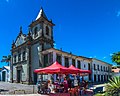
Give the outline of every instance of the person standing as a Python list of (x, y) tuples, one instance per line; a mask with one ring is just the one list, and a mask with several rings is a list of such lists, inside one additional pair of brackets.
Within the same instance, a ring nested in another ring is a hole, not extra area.
[(72, 86), (72, 82), (69, 77), (67, 81), (68, 83), (68, 88), (72, 89), (71, 88)]
[(41, 82), (39, 80), (37, 84), (38, 89), (38, 93), (41, 93)]
[(74, 87), (77, 87), (78, 85), (78, 81), (75, 75), (74, 80)]
[(68, 83), (65, 77), (64, 79), (64, 83), (63, 81), (64, 87), (64, 92), (67, 93), (68, 91)]

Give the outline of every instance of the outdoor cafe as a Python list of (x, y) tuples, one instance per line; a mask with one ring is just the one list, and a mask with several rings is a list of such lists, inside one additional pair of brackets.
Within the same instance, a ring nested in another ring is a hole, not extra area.
[[(81, 96), (79, 95), (84, 96), (84, 94), (89, 93), (88, 91), (87, 93), (86, 87), (87, 89), (88, 82), (86, 82), (82, 77), (82, 81), (80, 83), (80, 77), (87, 76), (85, 75), (91, 74), (91, 71), (89, 70), (82, 70), (77, 68), (72, 65), (68, 68), (63, 66), (57, 62), (54, 62), (53, 64), (49, 66), (44, 68), (36, 69), (34, 71), (35, 73), (43, 75), (44, 74), (57, 74), (57, 79), (55, 80), (48, 80), (45, 82), (40, 82), (38, 88), (38, 93), (49, 94), (49, 96)], [(93, 95), (88, 95), (91, 96)]]

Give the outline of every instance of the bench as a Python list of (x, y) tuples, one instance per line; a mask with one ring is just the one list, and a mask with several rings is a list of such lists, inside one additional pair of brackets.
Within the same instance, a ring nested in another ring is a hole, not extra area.
[(16, 94), (16, 92), (19, 93), (19, 92), (23, 92), (25, 95), (25, 90), (14, 90), (14, 94)]

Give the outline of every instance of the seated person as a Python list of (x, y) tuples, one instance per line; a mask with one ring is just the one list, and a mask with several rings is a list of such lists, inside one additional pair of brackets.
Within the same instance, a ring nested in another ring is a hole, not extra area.
[(50, 81), (48, 84), (48, 93), (54, 93), (54, 86), (52, 82)]
[(64, 85), (65, 84), (61, 83), (59, 88), (59, 92), (62, 93), (63, 93), (64, 89)]
[(59, 86), (59, 84), (58, 79), (54, 82), (55, 92), (59, 92), (58, 88)]

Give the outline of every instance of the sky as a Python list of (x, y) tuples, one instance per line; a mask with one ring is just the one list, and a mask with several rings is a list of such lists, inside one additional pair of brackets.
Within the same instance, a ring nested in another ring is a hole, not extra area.
[[(28, 32), (29, 27), (28, 26), (32, 23), (31, 22), (35, 20), (38, 14), (41, 7), (43, 7), (45, 13), (50, 20), (51, 18), (54, 24), (55, 24), (54, 29), (54, 33), (55, 47), (58, 49), (62, 48), (62, 50), (81, 56), (96, 58), (104, 61), (110, 63), (112, 63), (111, 58), (112, 53), (120, 51), (120, 0), (0, 0), (0, 32), (1, 30), (0, 39), (1, 42), (0, 47), (0, 61), (2, 58), (2, 56), (11, 54), (10, 49), (11, 51), (11, 45), (13, 40), (15, 40), (18, 35), (20, 30), (20, 26), (22, 26), (23, 32), (23, 33), (27, 34)], [(0, 63), (0, 67), (1, 67), (8, 64), (5, 63)]]

